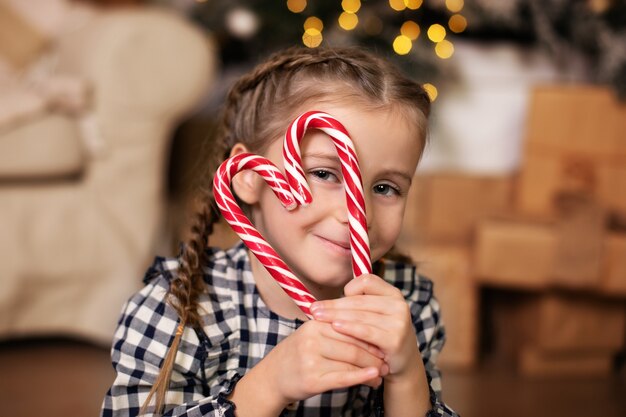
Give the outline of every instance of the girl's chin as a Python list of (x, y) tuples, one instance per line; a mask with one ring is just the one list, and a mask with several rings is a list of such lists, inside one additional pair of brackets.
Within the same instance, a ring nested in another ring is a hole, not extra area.
[(341, 281), (338, 281), (335, 276), (331, 279), (323, 279), (319, 278), (314, 281), (312, 280), (303, 280), (303, 282), (317, 300), (340, 298), (343, 294), (343, 289), (352, 277), (350, 274), (350, 277)]

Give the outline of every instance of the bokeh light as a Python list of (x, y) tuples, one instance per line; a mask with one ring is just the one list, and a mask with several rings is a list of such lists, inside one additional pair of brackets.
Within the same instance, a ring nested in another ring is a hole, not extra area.
[(466, 29), (467, 25), (467, 21), (465, 17), (459, 14), (454, 14), (456, 15), (451, 16), (449, 20), (448, 25), (451, 31), (455, 33), (460, 33), (464, 31)]
[(416, 10), (420, 8), (423, 2), (422, 0), (404, 0), (406, 7), (412, 10)]
[(409, 53), (412, 48), (412, 42), (410, 38), (404, 35), (399, 35), (394, 39), (393, 44), (393, 48), (395, 52), (399, 55), (405, 55)]
[(346, 30), (352, 30), (357, 26), (358, 22), (358, 18), (356, 14), (352, 13), (342, 12), (338, 19), (339, 26), (343, 29)]
[(343, 0), (341, 4), (342, 4), (342, 9), (346, 12), (351, 13), (355, 13), (360, 9), (361, 5), (361, 1), (359, 0)]
[(389, 4), (392, 9), (396, 11), (402, 11), (406, 9), (406, 5), (405, 0), (389, 0)]
[(303, 26), (304, 26), (305, 31), (308, 29), (315, 29), (319, 31), (320, 32), (322, 31), (324, 26), (322, 20), (317, 17), (313, 16), (309, 16), (305, 21)]
[(454, 52), (454, 48), (453, 43), (447, 40), (441, 40), (443, 41), (437, 43), (435, 46), (435, 52), (438, 57), (442, 59), (447, 59), (451, 57)]
[(454, 13), (458, 13), (459, 12), (463, 9), (464, 5), (464, 0), (446, 0), (445, 3), (448, 10)]
[(287, 9), (294, 13), (301, 13), (306, 8), (307, 4), (307, 0), (287, 0)]
[(429, 27), (429, 28), (427, 32), (428, 37), (432, 42), (436, 43), (440, 42), (444, 40), (446, 35), (446, 30), (442, 25), (438, 24), (434, 24)]
[(416, 40), (419, 36), (421, 31), (419, 26), (416, 22), (412, 21), (408, 21), (404, 22), (402, 26), (401, 25), (400, 33), (405, 36), (412, 40)]
[(305, 30), (302, 38), (303, 44), (310, 48), (314, 48), (318, 47), (321, 43), (323, 39), (321, 32), (317, 29), (313, 28), (310, 28)]
[(424, 83), (422, 86), (429, 96), (432, 103), (433, 102), (435, 101), (438, 95), (438, 91), (437, 89), (433, 84), (429, 83)]

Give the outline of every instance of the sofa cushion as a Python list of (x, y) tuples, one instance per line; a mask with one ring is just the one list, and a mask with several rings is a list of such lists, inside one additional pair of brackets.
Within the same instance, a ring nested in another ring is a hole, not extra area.
[(31, 119), (8, 130), (0, 130), (0, 180), (27, 180), (50, 179), (77, 175), (81, 173), (85, 166), (86, 153), (80, 133), (79, 126), (76, 120), (59, 114), (50, 114)]

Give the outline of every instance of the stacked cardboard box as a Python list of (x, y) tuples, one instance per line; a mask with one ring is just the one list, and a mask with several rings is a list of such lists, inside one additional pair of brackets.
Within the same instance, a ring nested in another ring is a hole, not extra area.
[(466, 370), (476, 365), (478, 356), (479, 314), (479, 288), (474, 276), (472, 256), (472, 246), (476, 225), (482, 218), (511, 212), (512, 177), (474, 176), (452, 173), (430, 175), (418, 175), (408, 197), (403, 230), (397, 244), (400, 251), (411, 256), (418, 266), (418, 272), (434, 282), (434, 294), (441, 306), (442, 318), (447, 330), (447, 341), (438, 363), (442, 368)]
[(478, 353), (478, 338), (479, 296), (478, 287), (472, 277), (469, 247), (462, 245), (430, 245), (411, 255), (418, 265), (418, 272), (432, 280), (434, 284), (434, 294), (441, 307), (441, 317), (446, 329), (446, 341), (445, 348), (439, 358), (439, 365), (448, 369), (470, 369), (476, 364)]
[(550, 291), (539, 295), (525, 306), (525, 322), (522, 326), (525, 330), (526, 337), (520, 351), (519, 364), (522, 373), (533, 376), (566, 375), (590, 375), (607, 374), (612, 370), (614, 356), (624, 345), (624, 330), (626, 323), (626, 310), (622, 300), (610, 300), (585, 294), (556, 292)]
[(597, 87), (569, 86), (536, 88), (531, 99), (525, 139), (524, 159), (517, 191), (517, 206), (523, 212), (528, 213), (556, 215), (558, 195), (562, 193), (586, 193), (597, 199), (601, 205), (610, 211), (622, 214), (626, 213), (626, 105), (620, 103), (610, 90)]
[(624, 347), (625, 311), (623, 298), (626, 293), (626, 232), (609, 228), (611, 218), (624, 218), (626, 208), (626, 105), (618, 102), (607, 90), (589, 87), (551, 87), (537, 89), (533, 96), (527, 128), (525, 155), (518, 181), (515, 187), (515, 211), (510, 219), (491, 219), (479, 223), (475, 251), (477, 280), (491, 286), (537, 291), (535, 299), (521, 315), (530, 325), (516, 324), (529, 336), (518, 353), (521, 372), (531, 375), (564, 374), (596, 374), (609, 372), (614, 354)]

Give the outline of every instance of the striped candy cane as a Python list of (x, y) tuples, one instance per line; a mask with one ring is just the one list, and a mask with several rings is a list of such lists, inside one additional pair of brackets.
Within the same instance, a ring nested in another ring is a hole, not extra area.
[(298, 117), (289, 127), (286, 133), (283, 150), (286, 177), (291, 190), (299, 205), (308, 205), (312, 200), (312, 195), (302, 168), (300, 142), (308, 129), (319, 129), (328, 135), (332, 140), (338, 154), (341, 164), (348, 210), (353, 272), (355, 277), (372, 271), (363, 188), (357, 156), (353, 144), (345, 127), (337, 120), (328, 114), (317, 111), (309, 111)]
[(218, 207), (225, 219), (246, 245), (266, 268), (270, 274), (306, 315), (311, 318), (310, 306), (315, 299), (258, 231), (252, 224), (237, 203), (231, 191), (231, 185), (232, 177), (240, 171), (250, 169), (256, 172), (266, 181), (282, 204), (288, 209), (296, 208), (296, 202), (283, 175), (272, 162), (258, 155), (243, 153), (230, 158), (220, 165), (213, 181), (214, 196)]
[(231, 191), (232, 177), (240, 171), (249, 169), (258, 173), (268, 184), (284, 206), (290, 211), (298, 205), (307, 206), (312, 200), (312, 195), (302, 168), (299, 143), (307, 129), (313, 128), (322, 130), (331, 137), (336, 148), (341, 162), (348, 208), (351, 242), (353, 270), (355, 277), (372, 271), (367, 230), (363, 189), (356, 152), (344, 126), (331, 116), (320, 112), (307, 112), (292, 122), (286, 134), (283, 152), (287, 180), (272, 162), (260, 156), (246, 153), (237, 155), (224, 161), (217, 170), (213, 183), (214, 196), (218, 207), (227, 222), (264, 266), (270, 274), (306, 315), (311, 319), (310, 306), (315, 299), (247, 218), (237, 203)]

